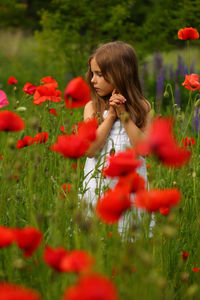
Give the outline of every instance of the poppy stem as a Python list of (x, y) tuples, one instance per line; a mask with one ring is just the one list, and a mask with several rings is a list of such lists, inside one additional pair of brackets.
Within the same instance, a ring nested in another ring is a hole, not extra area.
[(187, 40), (187, 46), (188, 60), (188, 73), (190, 76), (190, 62), (191, 60), (190, 55), (191, 57), (190, 52), (190, 42), (191, 41)]

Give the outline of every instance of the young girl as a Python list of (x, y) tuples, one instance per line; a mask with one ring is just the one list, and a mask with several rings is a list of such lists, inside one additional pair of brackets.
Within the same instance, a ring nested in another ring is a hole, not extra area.
[[(97, 200), (108, 187), (113, 187), (117, 181), (103, 178), (101, 172), (106, 160), (106, 156), (110, 155), (110, 152), (116, 152), (125, 150), (128, 147), (134, 146), (137, 141), (144, 136), (150, 124), (151, 119), (150, 114), (151, 107), (148, 101), (143, 97), (141, 85), (139, 78), (137, 58), (135, 52), (131, 46), (121, 41), (116, 41), (105, 44), (96, 50), (89, 59), (89, 64), (87, 78), (89, 84), (91, 88), (91, 100), (86, 105), (84, 111), (84, 121), (95, 117), (99, 117), (100, 121), (97, 131), (97, 137), (96, 141), (92, 143), (87, 153), (87, 157), (84, 170), (85, 179), (83, 185), (85, 191), (84, 198), (91, 203), (94, 208)], [(147, 181), (146, 167), (144, 158), (140, 157), (143, 162), (142, 166), (137, 169), (138, 173)]]

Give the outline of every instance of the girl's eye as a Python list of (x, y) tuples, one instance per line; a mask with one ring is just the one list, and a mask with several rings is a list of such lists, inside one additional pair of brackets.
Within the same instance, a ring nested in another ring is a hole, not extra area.
[(98, 73), (98, 76), (101, 77), (102, 75), (102, 73)]

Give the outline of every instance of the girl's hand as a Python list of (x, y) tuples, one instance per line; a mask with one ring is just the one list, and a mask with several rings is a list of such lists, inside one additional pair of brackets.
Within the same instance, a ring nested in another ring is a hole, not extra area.
[(112, 93), (112, 95), (109, 100), (109, 104), (111, 108), (112, 106), (115, 110), (118, 118), (120, 118), (122, 113), (127, 111), (126, 110), (124, 103), (126, 102), (126, 100), (123, 95), (119, 94), (117, 94), (115, 88)]

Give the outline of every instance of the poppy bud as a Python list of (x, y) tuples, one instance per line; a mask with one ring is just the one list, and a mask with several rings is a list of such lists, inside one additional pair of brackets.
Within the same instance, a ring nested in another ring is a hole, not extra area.
[(199, 107), (200, 105), (200, 99), (198, 99), (195, 104), (195, 107)]
[(111, 148), (110, 152), (110, 156), (113, 156), (115, 153), (115, 148), (113, 148), (115, 147)]
[(165, 90), (163, 94), (164, 98), (168, 98), (169, 96), (169, 94), (167, 90)]
[(16, 111), (21, 112), (23, 112), (27, 110), (27, 108), (25, 107), (21, 107), (23, 106), (19, 107), (16, 109)]

